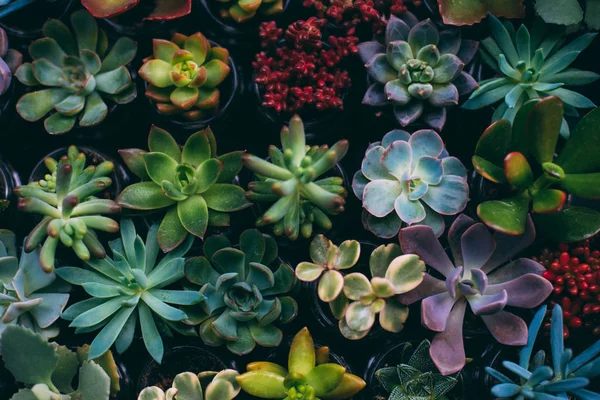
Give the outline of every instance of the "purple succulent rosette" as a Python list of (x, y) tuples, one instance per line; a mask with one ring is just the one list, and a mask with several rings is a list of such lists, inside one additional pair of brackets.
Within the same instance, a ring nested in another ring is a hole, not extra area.
[(399, 235), (401, 248), (405, 254), (417, 254), (428, 265), (444, 276), (445, 282), (426, 273), (422, 283), (412, 291), (397, 297), (402, 304), (409, 305), (421, 300), (422, 324), (429, 329), (438, 333), (431, 344), (430, 353), (432, 359), (442, 374), (446, 375), (458, 372), (465, 366), (466, 358), (462, 336), (462, 325), (468, 302), (473, 313), (482, 318), (484, 323), (497, 341), (504, 345), (521, 346), (526, 345), (528, 332), (526, 323), (519, 317), (505, 310), (506, 306), (525, 308), (534, 308), (543, 302), (552, 291), (552, 285), (540, 275), (546, 268), (531, 259), (521, 258), (508, 262), (517, 254), (532, 244), (535, 238), (535, 229), (529, 217), (525, 233), (519, 236), (512, 236), (496, 232), (493, 236), (484, 225), (463, 214), (458, 217), (449, 229), (448, 240), (454, 263), (449, 258), (429, 226), (418, 226), (403, 228)]

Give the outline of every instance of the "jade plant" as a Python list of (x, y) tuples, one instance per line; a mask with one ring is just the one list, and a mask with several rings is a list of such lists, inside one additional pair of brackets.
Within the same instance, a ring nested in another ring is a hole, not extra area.
[[(530, 309), (538, 306), (549, 296), (554, 287), (540, 275), (546, 270), (542, 265), (530, 259), (513, 257), (533, 243), (535, 236), (535, 230), (530, 219), (522, 236), (512, 236), (499, 233), (491, 234), (483, 223), (477, 223), (462, 213), (449, 228), (448, 243), (453, 256), (451, 260), (429, 226), (415, 226), (404, 228), (400, 233), (400, 244), (404, 254), (417, 254), (432, 270), (414, 290), (399, 296), (399, 302), (409, 305), (421, 300), (421, 321), (425, 327), (437, 333), (431, 345), (430, 354), (433, 361), (443, 375), (453, 374), (461, 370), (466, 362), (463, 340), (463, 321), (468, 303), (473, 314), (480, 317), (487, 328), (496, 340), (504, 345), (521, 346), (527, 344), (527, 325), (521, 318), (505, 310), (506, 306)], [(443, 279), (438, 279), (439, 273)]]
[(8, 37), (4, 29), (0, 28), (0, 97), (7, 92), (12, 82), (12, 76), (16, 71), (18, 67), (22, 64), (22, 54), (14, 49), (9, 48), (9, 44)]
[(555, 24), (568, 26), (583, 23), (588, 27), (596, 30), (600, 29), (600, 3), (593, 0), (584, 0), (583, 3), (585, 5), (584, 9), (578, 0), (536, 0), (535, 7), (536, 12), (545, 22)]
[[(580, 53), (588, 47), (596, 36), (596, 33), (587, 33), (570, 42), (563, 40), (565, 33), (563, 28), (555, 27), (551, 29), (541, 21), (536, 21), (531, 31), (524, 25), (520, 26), (517, 32), (509, 21), (504, 24), (491, 14), (489, 20), (492, 36), (481, 41), (483, 48), (480, 53), (483, 59), (499, 76), (482, 81), (479, 88), (473, 92), (467, 102), (461, 106), (466, 109), (477, 109), (500, 103), (493, 114), (492, 121), (503, 119), (513, 122), (519, 109), (529, 100), (553, 96), (559, 97), (565, 104), (565, 114), (569, 116), (578, 116), (578, 108), (588, 109), (595, 107), (594, 103), (585, 96), (564, 87), (588, 85), (599, 79), (600, 75), (594, 72), (569, 68)], [(565, 137), (569, 137), (569, 125), (563, 120), (560, 133)]]
[(501, 365), (517, 377), (516, 381), (491, 367), (486, 367), (487, 373), (499, 382), (491, 388), (491, 392), (494, 397), (505, 399), (535, 399), (556, 400), (565, 399), (592, 400), (600, 398), (600, 394), (586, 389), (600, 374), (600, 341), (595, 343), (577, 356), (573, 358), (573, 351), (564, 347), (563, 311), (559, 305), (555, 305), (552, 311), (550, 331), (551, 355), (551, 365), (547, 366), (545, 350), (540, 350), (532, 357), (534, 345), (546, 313), (546, 305), (540, 308), (531, 322), (527, 343), (520, 351), (518, 364), (511, 361), (503, 361)]
[(449, 156), (439, 135), (431, 130), (421, 130), (411, 134), (401, 130), (393, 130), (385, 135), (381, 142), (372, 143), (366, 153), (359, 171), (354, 176), (352, 185), (354, 193), (362, 202), (364, 209), (362, 219), (364, 227), (378, 237), (390, 238), (396, 235), (403, 224), (410, 225), (418, 224), (430, 226), (438, 237), (445, 231), (444, 216), (457, 214), (464, 210), (469, 199), (466, 169), (457, 158)]
[(254, 229), (248, 229), (241, 234), (239, 246), (234, 247), (225, 236), (217, 235), (208, 237), (203, 245), (204, 256), (193, 258), (186, 263), (185, 272), (189, 281), (200, 288), (200, 293), (206, 297), (206, 301), (194, 307), (188, 307), (191, 324), (200, 324), (199, 329), (200, 335), (205, 344), (212, 346), (226, 345), (231, 352), (238, 355), (248, 354), (258, 345), (268, 347), (278, 346), (282, 339), (282, 333), (275, 323), (285, 324), (291, 321), (297, 316), (298, 306), (295, 300), (287, 294), (294, 288), (296, 281), (294, 273), (290, 266), (278, 260), (276, 243), (273, 238)]
[(95, 126), (102, 122), (109, 112), (105, 100), (109, 100), (117, 104), (131, 103), (137, 95), (136, 88), (127, 66), (135, 57), (137, 50), (137, 44), (129, 38), (120, 38), (109, 52), (107, 34), (98, 27), (95, 19), (86, 10), (79, 10), (70, 15), (72, 31), (60, 20), (50, 19), (45, 23), (42, 30), (45, 37), (30, 43), (29, 50), (33, 62), (20, 65), (15, 74), (21, 83), (31, 87), (44, 86), (44, 89), (27, 93), (20, 98), (17, 104), (17, 111), (26, 121), (37, 121), (50, 114), (44, 121), (45, 130), (51, 134), (63, 134), (73, 129), (76, 123), (81, 127)]
[(248, 21), (255, 17), (257, 13), (270, 17), (280, 13), (283, 11), (283, 0), (210, 0), (208, 1), (219, 2), (221, 17), (225, 19), (231, 19), (238, 23), (243, 23)]
[(171, 387), (165, 392), (157, 386), (147, 387), (142, 390), (138, 396), (138, 400), (230, 400), (236, 397), (241, 389), (235, 378), (240, 375), (237, 371), (229, 369), (218, 372), (210, 371), (203, 372), (196, 374), (189, 372), (184, 372), (177, 375), (174, 379)]
[[(80, 357), (80, 348), (75, 352), (64, 346), (49, 342), (43, 337), (23, 327), (11, 325), (5, 331), (0, 340), (0, 348), (5, 367), (11, 372), (16, 381), (26, 385), (26, 388), (21, 389), (9, 400), (108, 400), (110, 395), (115, 395), (119, 388), (119, 377), (117, 367), (110, 352), (100, 355), (97, 359)], [(76, 376), (78, 381), (76, 390), (72, 385)]]
[[(474, 0), (459, 1), (455, 0), (431, 0), (438, 3), (439, 11), (445, 24), (458, 25), (472, 25), (479, 22), (489, 14), (510, 18), (521, 18), (525, 17), (525, 9), (524, 0), (504, 0), (500, 1)], [(538, 3), (545, 0), (539, 0), (535, 3)]]
[(557, 242), (579, 241), (591, 236), (600, 230), (600, 214), (594, 210), (566, 205), (568, 194), (587, 199), (596, 199), (600, 197), (599, 184), (600, 161), (595, 156), (600, 149), (600, 109), (593, 110), (581, 120), (557, 157), (555, 156), (563, 112), (563, 103), (556, 97), (552, 96), (541, 100), (533, 100), (525, 104), (518, 113), (513, 126), (506, 120), (497, 121), (486, 130), (479, 140), (473, 158), (473, 164), (477, 172), (489, 181), (510, 187), (506, 198), (485, 201), (478, 205), (477, 214), (486, 225), (501, 232), (512, 235), (522, 234), (526, 228), (527, 216), (531, 211), (536, 225), (544, 234)]
[(116, 0), (112, 1), (98, 0), (81, 0), (82, 5), (96, 18), (110, 18), (118, 16), (132, 9), (137, 6), (142, 7), (148, 5), (152, 5), (152, 10), (148, 15), (144, 17), (144, 20), (157, 21), (171, 20), (183, 17), (191, 12), (192, 0)]
[(326, 346), (316, 349), (312, 337), (307, 328), (304, 328), (295, 335), (290, 348), (287, 368), (271, 362), (254, 362), (247, 365), (247, 372), (236, 378), (243, 391), (255, 397), (267, 399), (302, 400), (335, 399), (349, 399), (364, 388), (366, 384), (360, 377), (346, 372), (346, 368), (340, 365), (329, 362), (329, 350)]
[(15, 235), (12, 231), (0, 230), (0, 316), (0, 335), (10, 324), (16, 324), (30, 329), (48, 339), (55, 337), (59, 334), (59, 329), (54, 323), (60, 316), (69, 298), (69, 285), (57, 280), (55, 273), (46, 273), (42, 270), (39, 259), (39, 249), (29, 253), (22, 252), (18, 261)]
[(74, 285), (81, 286), (90, 298), (74, 304), (63, 312), (62, 318), (71, 321), (70, 327), (76, 328), (75, 333), (86, 333), (100, 330), (90, 345), (89, 357), (93, 359), (103, 355), (114, 343), (118, 353), (122, 353), (128, 349), (134, 338), (136, 327), (139, 323), (146, 348), (152, 357), (160, 363), (165, 352), (161, 334), (171, 335), (173, 330), (185, 335), (195, 335), (194, 330), (183, 322), (188, 318), (186, 313), (172, 305), (194, 305), (204, 300), (204, 296), (197, 291), (164, 288), (181, 280), (184, 276), (185, 255), (193, 243), (191, 237), (180, 246), (172, 251), (157, 262), (159, 248), (156, 238), (159, 225), (155, 224), (150, 228), (145, 244), (136, 232), (133, 222), (129, 219), (123, 219), (121, 223), (121, 238), (108, 243), (113, 253), (113, 258), (87, 260), (85, 268), (73, 267), (61, 267), (56, 270), (57, 276)]
[(219, 107), (220, 97), (220, 86), (230, 73), (229, 58), (229, 53), (225, 48), (213, 47), (207, 38), (199, 32), (188, 37), (176, 32), (171, 40), (153, 39), (153, 55), (146, 58), (138, 73), (149, 84), (145, 93), (148, 98), (154, 102), (159, 113), (167, 115), (180, 115), (185, 119), (194, 121), (206, 118), (207, 113), (213, 112)]
[(360, 56), (372, 81), (363, 98), (363, 104), (379, 107), (389, 105), (393, 106), (393, 113), (398, 122), (404, 127), (411, 125), (419, 119), (425, 124), (437, 130), (442, 130), (446, 121), (446, 107), (458, 105), (459, 96), (472, 92), (477, 86), (475, 80), (462, 69), (469, 63), (477, 51), (478, 43), (470, 40), (462, 40), (460, 32), (456, 31), (439, 32), (435, 24), (429, 19), (419, 22), (415, 16), (408, 11), (397, 17), (391, 16), (386, 28), (384, 42), (368, 41), (358, 45)]
[(449, 400), (447, 394), (455, 387), (458, 382), (457, 377), (441, 375), (433, 362), (429, 353), (430, 349), (430, 342), (424, 339), (413, 352), (413, 345), (409, 342), (405, 343), (402, 349), (402, 353), (400, 363), (395, 366), (384, 367), (376, 371), (375, 375), (380, 384), (389, 394), (388, 400), (422, 400), (426, 399), (437, 400)]
[(55, 254), (59, 243), (72, 249), (81, 260), (89, 260), (92, 255), (97, 258), (103, 258), (107, 255), (94, 230), (116, 232), (120, 229), (117, 222), (101, 214), (119, 214), (122, 208), (113, 200), (94, 197), (112, 184), (112, 180), (108, 177), (114, 169), (114, 164), (108, 160), (96, 165), (86, 166), (86, 156), (74, 146), (70, 146), (66, 154), (58, 160), (46, 158), (44, 162), (50, 173), (45, 175), (43, 179), (14, 189), (15, 194), (19, 196), (18, 207), (23, 211), (45, 216), (31, 232), (25, 242), (24, 248), (26, 252), (31, 252), (41, 246), (41, 250), (39, 254), (41, 266), (46, 273), (54, 270)]
[(250, 154), (244, 154), (242, 158), (244, 165), (256, 174), (258, 180), (249, 183), (247, 199), (260, 202), (274, 202), (264, 214), (258, 218), (256, 225), (260, 227), (272, 224), (275, 235), (285, 235), (291, 240), (296, 240), (300, 234), (307, 239), (313, 234), (313, 224), (325, 230), (331, 229), (332, 222), (328, 215), (337, 215), (344, 211), (346, 191), (343, 178), (338, 176), (320, 177), (332, 170), (345, 155), (349, 145), (347, 140), (340, 140), (330, 148), (326, 145), (318, 146), (307, 146), (303, 122), (299, 116), (295, 115), (291, 119), (288, 127), (284, 126), (281, 131), (282, 150), (273, 145), (269, 147), (269, 161), (265, 160)]
[(241, 157), (243, 152), (237, 151), (217, 156), (216, 141), (210, 128), (192, 134), (181, 149), (173, 137), (164, 130), (152, 125), (148, 139), (149, 152), (138, 149), (118, 150), (129, 169), (143, 181), (125, 188), (116, 201), (127, 209), (152, 211), (165, 209), (166, 212), (158, 231), (158, 242), (162, 251), (167, 252), (175, 248), (183, 242), (189, 234), (203, 238), (208, 226), (230, 226), (230, 212), (242, 210), (252, 205), (246, 199), (244, 190), (232, 182), (242, 167)]

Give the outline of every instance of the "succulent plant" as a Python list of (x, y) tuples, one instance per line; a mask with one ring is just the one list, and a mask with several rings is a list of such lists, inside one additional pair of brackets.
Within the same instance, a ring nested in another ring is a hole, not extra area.
[(600, 213), (589, 209), (566, 205), (567, 193), (586, 199), (596, 199), (600, 197), (599, 184), (600, 161), (595, 156), (600, 149), (600, 109), (593, 110), (581, 120), (557, 158), (555, 154), (563, 113), (563, 105), (559, 98), (551, 96), (542, 100), (536, 99), (526, 103), (519, 111), (512, 126), (507, 120), (500, 120), (491, 125), (480, 138), (473, 157), (473, 164), (477, 172), (489, 181), (510, 186), (511, 190), (508, 198), (486, 201), (478, 205), (477, 213), (483, 222), (491, 228), (507, 234), (518, 235), (524, 233), (528, 213), (532, 212), (534, 221), (541, 232), (558, 242), (569, 242), (582, 240), (600, 231)]
[(56, 250), (59, 243), (71, 248), (80, 259), (89, 260), (92, 255), (98, 258), (104, 258), (106, 253), (94, 230), (109, 232), (116, 232), (120, 229), (118, 223), (112, 219), (101, 215), (120, 213), (121, 207), (113, 200), (96, 198), (95, 195), (103, 191), (113, 183), (108, 176), (114, 170), (114, 164), (108, 161), (86, 167), (86, 157), (74, 146), (70, 146), (66, 155), (58, 161), (51, 158), (45, 159), (45, 164), (50, 172), (42, 180), (14, 188), (15, 194), (20, 197), (18, 204), (19, 210), (45, 216), (30, 233), (24, 245), (25, 252), (31, 252), (42, 245), (39, 257), (44, 272), (51, 272), (54, 268)]
[[(236, 380), (239, 373), (234, 370), (229, 369), (218, 372), (210, 371), (202, 372), (197, 375), (190, 372), (181, 373), (176, 376), (173, 381), (172, 387), (168, 389), (166, 393), (158, 387), (154, 386), (144, 388), (138, 396), (138, 400), (163, 400), (167, 399), (178, 400), (230, 400), (236, 397), (240, 391), (240, 387)], [(204, 383), (205, 389), (201, 388)]]
[[(282, 339), (282, 332), (274, 323), (278, 322), (284, 324), (294, 319), (298, 312), (298, 305), (291, 296), (282, 296), (294, 288), (296, 281), (292, 267), (277, 260), (277, 245), (273, 238), (254, 229), (248, 229), (241, 234), (239, 247), (233, 247), (225, 236), (217, 235), (208, 237), (203, 245), (204, 256), (193, 258), (186, 263), (185, 272), (189, 281), (201, 287), (200, 292), (206, 297), (206, 301), (193, 308), (188, 307), (191, 323), (196, 324), (200, 323), (199, 332), (204, 343), (211, 346), (219, 346), (225, 344), (232, 353), (239, 355), (248, 354), (258, 345), (268, 347), (278, 346)], [(280, 263), (276, 270), (269, 265)]]
[(329, 350), (326, 346), (315, 350), (314, 342), (307, 328), (304, 328), (295, 335), (291, 345), (288, 360), (288, 369), (272, 362), (254, 362), (247, 365), (247, 372), (236, 378), (242, 389), (250, 395), (266, 399), (305, 400), (330, 399), (349, 399), (365, 387), (366, 383), (358, 376), (346, 372), (346, 367), (333, 363), (329, 363)]
[(17, 250), (15, 236), (13, 232), (6, 230), (0, 230), (0, 313), (2, 317), (0, 321), (0, 335), (10, 324), (16, 324), (30, 329), (48, 339), (58, 335), (60, 329), (53, 324), (60, 316), (69, 298), (69, 292), (70, 286), (60, 281), (56, 281), (56, 275), (52, 273), (45, 273), (40, 266), (39, 255), (39, 249), (28, 254), (23, 251), (19, 260), (17, 260)]
[[(12, 325), (7, 327), (0, 339), (0, 348), (5, 367), (13, 374), (15, 380), (28, 386), (11, 397), (11, 400), (48, 400), (52, 399), (69, 400), (108, 400), (111, 393), (111, 377), (118, 373), (111, 355), (107, 356), (101, 355), (103, 361), (91, 359), (80, 359), (76, 353), (56, 343), (50, 343), (43, 337), (23, 327)], [(78, 378), (77, 389), (73, 389), (72, 382), (77, 374)], [(106, 359), (113, 361), (106, 364)]]
[(28, 93), (22, 96), (17, 103), (17, 111), (26, 121), (38, 121), (50, 112), (51, 115), (43, 121), (46, 131), (51, 134), (62, 134), (71, 130), (77, 122), (80, 127), (94, 126), (103, 121), (109, 111), (105, 99), (118, 104), (125, 104), (134, 100), (137, 94), (135, 84), (132, 80), (127, 66), (133, 59), (137, 51), (137, 44), (129, 38), (120, 38), (108, 52), (108, 38), (104, 31), (98, 27), (94, 18), (85, 9), (73, 12), (70, 19), (74, 36), (66, 25), (58, 20), (50, 19), (43, 26), (44, 37), (31, 43), (28, 50), (34, 62), (21, 64), (15, 74), (19, 81), (28, 86), (44, 86), (49, 88)]
[(461, 33), (456, 30), (448, 30), (440, 33), (434, 23), (429, 19), (419, 22), (415, 16), (408, 11), (397, 17), (391, 16), (387, 24), (384, 43), (369, 41), (359, 44), (359, 53), (373, 82), (364, 95), (363, 104), (374, 106), (393, 105), (393, 113), (399, 123), (404, 127), (412, 124), (420, 118), (426, 124), (437, 130), (442, 130), (446, 121), (446, 107), (458, 105), (459, 95), (468, 94), (478, 86), (475, 80), (467, 73), (463, 71), (464, 66), (469, 63), (477, 51), (478, 43), (470, 40), (461, 40)]
[(230, 18), (238, 23), (243, 23), (249, 21), (258, 13), (268, 16), (272, 16), (281, 13), (283, 10), (283, 0), (217, 0), (220, 4), (222, 18)]
[(199, 120), (206, 117), (206, 113), (216, 110), (219, 106), (220, 96), (219, 85), (226, 79), (230, 72), (229, 59), (229, 53), (225, 48), (213, 47), (205, 36), (198, 32), (189, 37), (176, 32), (171, 40), (153, 39), (153, 55), (144, 59), (144, 63), (139, 71), (140, 76), (149, 83), (145, 93), (148, 98), (155, 102), (159, 113), (167, 115), (180, 115), (188, 120)]
[(432, 360), (429, 353), (430, 349), (430, 342), (427, 340), (423, 340), (414, 351), (411, 342), (405, 343), (402, 350), (402, 358), (397, 366), (385, 367), (376, 371), (375, 376), (384, 389), (390, 394), (388, 400), (421, 400), (425, 399), (440, 400), (448, 400), (447, 393), (451, 391), (458, 382), (456, 377), (441, 375)]
[(530, 218), (523, 236), (511, 236), (496, 232), (493, 237), (483, 223), (477, 223), (462, 213), (451, 226), (448, 235), (448, 242), (453, 255), (453, 263), (429, 226), (414, 226), (401, 229), (400, 242), (404, 254), (416, 254), (428, 265), (443, 276), (441, 280), (428, 273), (417, 288), (398, 297), (401, 303), (409, 305), (423, 299), (421, 306), (421, 320), (424, 327), (439, 333), (434, 337), (430, 350), (431, 358), (442, 374), (446, 375), (456, 373), (462, 369), (466, 362), (462, 333), (463, 320), (468, 303), (475, 316), (480, 316), (490, 332), (499, 343), (506, 345), (525, 345), (527, 341), (527, 326), (521, 318), (505, 310), (506, 306), (525, 308), (534, 308), (543, 302), (552, 291), (552, 285), (541, 276), (545, 268), (533, 260), (522, 258), (504, 264), (535, 241), (535, 230)]
[(7, 92), (11, 84), (12, 76), (16, 71), (18, 67), (22, 64), (22, 54), (14, 49), (8, 48), (9, 44), (7, 35), (4, 29), (0, 28), (0, 96)]
[[(519, 109), (529, 100), (553, 96), (559, 97), (565, 104), (565, 114), (571, 116), (578, 116), (578, 108), (595, 108), (594, 103), (584, 96), (562, 86), (577, 86), (590, 84), (600, 78), (598, 74), (569, 67), (583, 50), (588, 47), (595, 37), (596, 33), (586, 33), (567, 44), (561, 39), (565, 36), (564, 28), (556, 27), (550, 28), (541, 21), (537, 20), (530, 32), (525, 25), (521, 25), (516, 33), (510, 21), (504, 24), (491, 14), (489, 20), (492, 36), (483, 40), (481, 54), (484, 61), (501, 76), (480, 82), (480, 86), (461, 107), (468, 109), (478, 109), (501, 102), (493, 114), (492, 121), (503, 119), (513, 122)], [(566, 120), (562, 121), (561, 134), (565, 137), (569, 137), (569, 127)]]
[(454, 215), (464, 210), (469, 199), (469, 190), (465, 168), (457, 158), (449, 156), (439, 135), (431, 130), (421, 130), (411, 134), (401, 130), (393, 130), (385, 135), (381, 142), (372, 143), (366, 153), (359, 171), (354, 176), (352, 185), (354, 193), (362, 202), (364, 209), (362, 219), (364, 227), (378, 237), (391, 238), (397, 234), (402, 224), (411, 225), (417, 224), (430, 226), (438, 237), (445, 231), (444, 215)]
[(552, 354), (552, 366), (547, 366), (545, 350), (541, 350), (532, 357), (534, 344), (546, 312), (546, 305), (540, 308), (531, 322), (526, 346), (521, 349), (518, 364), (510, 361), (503, 361), (502, 365), (519, 378), (516, 382), (491, 367), (486, 367), (487, 373), (500, 382), (491, 388), (491, 392), (495, 397), (503, 399), (536, 399), (557, 400), (569, 398), (584, 400), (591, 400), (600, 398), (600, 394), (585, 389), (592, 380), (600, 375), (600, 358), (596, 357), (600, 354), (600, 340), (573, 359), (573, 350), (564, 348), (563, 327), (563, 312), (560, 306), (556, 305), (552, 312), (550, 339)]
[(579, 1), (575, 0), (536, 0), (535, 5), (536, 13), (547, 23), (570, 26), (584, 22), (590, 29), (600, 29), (600, 5), (597, 1), (591, 0), (584, 0), (585, 8), (585, 14)]
[(217, 156), (216, 141), (210, 128), (195, 133), (189, 137), (182, 150), (170, 133), (152, 125), (149, 136), (148, 143), (149, 152), (138, 149), (127, 149), (118, 151), (129, 169), (143, 181), (125, 188), (116, 201), (124, 207), (136, 210), (154, 210), (167, 209), (158, 232), (158, 243), (163, 251), (168, 252), (182, 243), (189, 234), (203, 238), (208, 226), (229, 226), (230, 220), (229, 212), (241, 210), (252, 205), (246, 199), (244, 190), (238, 186), (231, 183), (242, 168), (241, 156), (243, 152), (237, 151)]
[(192, 0), (155, 0), (151, 2), (150, 0), (116, 0), (107, 2), (103, 0), (81, 0), (82, 5), (96, 18), (111, 18), (117, 16), (130, 10), (136, 6), (140, 5), (140, 7), (152, 3), (153, 9), (143, 20), (157, 21), (170, 20), (180, 18), (191, 13)]
[(307, 239), (313, 234), (313, 223), (325, 230), (330, 230), (333, 224), (327, 214), (336, 215), (344, 211), (346, 191), (343, 178), (335, 176), (317, 179), (333, 168), (344, 156), (348, 149), (348, 140), (340, 140), (330, 148), (326, 145), (318, 146), (307, 146), (303, 122), (299, 116), (295, 114), (290, 121), (289, 127), (283, 127), (281, 134), (282, 151), (272, 144), (269, 148), (269, 161), (245, 153), (242, 157), (244, 165), (256, 174), (259, 180), (248, 183), (248, 199), (261, 202), (276, 202), (255, 222), (258, 227), (274, 224), (273, 230), (276, 235), (285, 234), (290, 240), (296, 240), (300, 234)]
[(510, 18), (521, 18), (525, 17), (525, 9), (524, 0), (504, 0), (500, 2), (481, 0), (468, 0), (464, 1), (448, 0), (433, 0), (434, 4), (437, 1), (440, 13), (445, 24), (456, 25), (471, 25), (480, 22), (488, 14)]
[(157, 223), (150, 228), (145, 244), (136, 232), (133, 222), (129, 219), (123, 219), (121, 223), (121, 238), (108, 243), (113, 253), (113, 258), (95, 259), (87, 260), (85, 268), (71, 267), (61, 267), (56, 270), (56, 274), (71, 284), (81, 286), (92, 297), (72, 305), (63, 313), (62, 318), (71, 321), (70, 326), (76, 328), (76, 333), (84, 333), (100, 330), (90, 345), (89, 358), (96, 358), (107, 352), (114, 343), (119, 354), (125, 352), (132, 343), (138, 321), (147, 350), (156, 361), (160, 363), (164, 353), (164, 348), (160, 333), (171, 335), (171, 329), (186, 335), (194, 335), (194, 330), (183, 323), (188, 317), (185, 312), (171, 305), (189, 305), (196, 304), (204, 300), (204, 296), (197, 291), (163, 289), (184, 277), (184, 256), (192, 245), (191, 237), (178, 247), (157, 262), (159, 249), (156, 237), (158, 229)]

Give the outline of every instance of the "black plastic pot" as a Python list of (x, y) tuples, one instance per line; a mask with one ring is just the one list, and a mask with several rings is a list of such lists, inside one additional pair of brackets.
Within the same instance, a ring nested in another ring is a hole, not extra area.
[(491, 388), (498, 382), (485, 371), (485, 367), (491, 367), (503, 374), (512, 377), (511, 373), (502, 366), (502, 362), (506, 360), (516, 362), (518, 362), (518, 348), (504, 347), (497, 344), (489, 344), (484, 350), (480, 357), (474, 361), (475, 365), (472, 366), (472, 378), (474, 383), (470, 389), (474, 391), (475, 398), (484, 400), (494, 398), (491, 394)]
[(55, 2), (51, 2), (44, 0), (37, 0), (36, 2), (4, 17), (0, 19), (0, 26), (8, 33), (12, 36), (29, 41), (42, 36), (42, 27), (46, 20), (51, 18), (56, 19), (62, 19), (69, 14), (74, 5), (75, 0), (59, 0)]
[[(0, 127), (6, 127), (10, 123), (10, 119), (14, 116), (14, 106), (16, 94), (16, 83), (17, 79), (13, 76), (11, 79), (11, 83), (9, 87), (4, 94), (0, 96)], [(4, 129), (0, 129), (0, 135), (2, 135)]]
[(126, 36), (133, 38), (137, 40), (147, 38), (148, 36), (157, 37), (163, 33), (167, 33), (172, 24), (172, 21), (153, 21), (143, 20), (153, 11), (154, 5), (154, 1), (144, 1), (140, 2), (131, 9), (117, 16), (111, 18), (99, 19), (98, 22), (106, 29), (108, 33), (117, 37)]
[(5, 227), (6, 223), (14, 218), (16, 213), (15, 201), (15, 196), (13, 193), (13, 189), (21, 184), (20, 178), (18, 174), (9, 163), (0, 156), (0, 220)]

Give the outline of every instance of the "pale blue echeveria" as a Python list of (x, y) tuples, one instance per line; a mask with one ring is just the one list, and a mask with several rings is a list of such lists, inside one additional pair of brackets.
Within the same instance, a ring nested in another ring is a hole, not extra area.
[(464, 210), (469, 199), (469, 192), (466, 169), (457, 158), (449, 156), (439, 135), (431, 130), (421, 130), (411, 134), (401, 130), (393, 130), (384, 136), (381, 142), (374, 143), (368, 148), (360, 170), (355, 174), (352, 185), (355, 195), (362, 200), (364, 209), (362, 218), (364, 227), (379, 237), (390, 238), (397, 234), (403, 223), (407, 225), (429, 225), (438, 238), (445, 229), (444, 215), (454, 215)]

